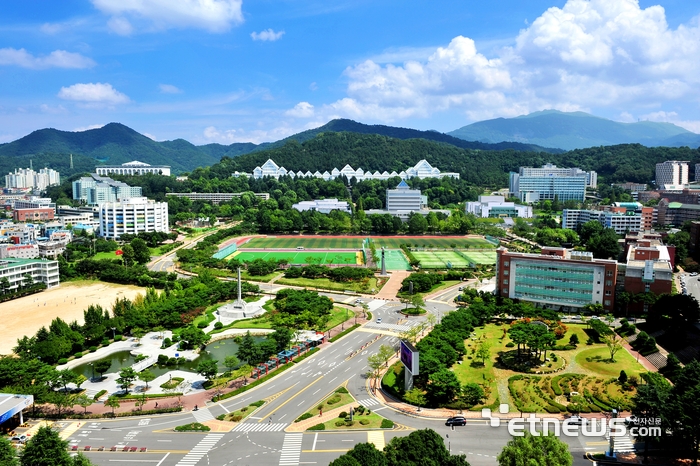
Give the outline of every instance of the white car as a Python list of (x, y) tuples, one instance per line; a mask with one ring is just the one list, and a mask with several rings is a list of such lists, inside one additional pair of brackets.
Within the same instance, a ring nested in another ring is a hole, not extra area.
[(382, 318), (377, 318), (376, 322), (377, 324), (381, 324), (382, 322)]
[(633, 415), (629, 416), (624, 419), (624, 423), (627, 425), (637, 425), (639, 422), (639, 420), (637, 416), (636, 415)]
[(572, 415), (571, 417), (565, 420), (566, 424), (581, 426), (586, 421), (579, 415)]

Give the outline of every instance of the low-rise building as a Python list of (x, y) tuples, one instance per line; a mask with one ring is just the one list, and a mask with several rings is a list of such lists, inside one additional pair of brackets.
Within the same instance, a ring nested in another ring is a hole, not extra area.
[(8, 291), (15, 290), (22, 286), (26, 285), (26, 276), (28, 273), (34, 283), (41, 282), (46, 284), (49, 288), (60, 285), (59, 272), (59, 266), (57, 261), (49, 260), (25, 259), (13, 259), (9, 258), (0, 260), (0, 280), (7, 278), (9, 285)]
[(38, 208), (36, 209), (17, 209), (13, 210), (13, 220), (17, 222), (24, 222), (28, 221), (37, 222), (45, 222), (54, 219), (55, 214), (54, 209), (47, 208), (43, 209)]
[(0, 259), (12, 258), (25, 259), (34, 259), (39, 257), (39, 247), (35, 244), (0, 244)]
[(504, 196), (479, 196), (479, 201), (466, 202), (466, 213), (470, 213), (482, 218), (506, 218), (510, 217), (527, 218), (532, 218), (532, 207), (527, 205), (519, 205), (512, 202), (506, 202)]
[[(192, 201), (199, 200), (209, 201), (217, 205), (223, 202), (228, 202), (235, 198), (241, 197), (244, 193), (166, 193), (166, 196), (191, 199)], [(269, 193), (253, 193), (254, 196), (263, 200), (268, 200), (270, 197)]]
[(390, 212), (407, 211), (419, 211), (427, 202), (421, 194), (421, 191), (417, 189), (411, 189), (403, 179), (395, 189), (388, 189), (386, 195), (386, 210)]
[(302, 201), (291, 206), (293, 208), (301, 212), (308, 210), (314, 210), (326, 214), (330, 213), (333, 210), (339, 210), (344, 212), (351, 213), (351, 210), (347, 201), (340, 201), (336, 198), (332, 199), (325, 199), (309, 201)]
[(111, 174), (124, 175), (135, 175), (154, 174), (166, 176), (170, 176), (171, 170), (171, 166), (161, 165), (157, 165), (153, 166), (149, 164), (137, 161), (133, 161), (118, 165), (105, 165), (97, 166), (95, 169), (96, 174), (103, 176), (107, 176)]
[(39, 257), (46, 258), (55, 259), (61, 254), (65, 251), (67, 242), (61, 241), (42, 241), (37, 243), (39, 253)]
[(496, 277), (497, 281), (496, 294), (513, 299), (519, 299), (557, 310), (561, 309), (578, 311), (587, 304), (601, 304), (606, 311), (613, 311), (615, 303), (615, 291), (617, 276), (617, 262), (613, 260), (595, 259), (591, 253), (569, 250), (562, 248), (542, 248), (542, 254), (510, 252), (501, 246), (497, 251)]

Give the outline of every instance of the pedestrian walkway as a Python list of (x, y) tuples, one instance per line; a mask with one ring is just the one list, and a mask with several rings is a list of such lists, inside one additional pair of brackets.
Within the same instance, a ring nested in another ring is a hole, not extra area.
[(379, 405), (379, 401), (373, 398), (368, 398), (370, 399), (358, 400), (359, 404), (363, 406), (368, 408), (372, 406)]
[(364, 328), (375, 329), (379, 330), (392, 331), (397, 333), (401, 333), (409, 330), (420, 323), (417, 321), (409, 321), (404, 324), (393, 324), (383, 323), (379, 324), (375, 323), (369, 323), (364, 326)]
[(202, 423), (209, 421), (214, 419), (214, 417), (211, 413), (208, 408), (201, 408), (195, 411), (192, 411), (192, 414), (195, 418), (197, 422)]
[(279, 463), (280, 466), (298, 466), (299, 464), (302, 445), (303, 433), (289, 433), (285, 435)]
[(379, 292), (374, 298), (377, 299), (395, 299), (398, 292), (401, 288), (403, 280), (410, 275), (411, 271), (392, 271), (389, 279)]
[(385, 439), (383, 431), (368, 431), (367, 434), (367, 443), (371, 443), (374, 444), (375, 448), (380, 451), (384, 450), (385, 444)]
[(196, 464), (226, 435), (222, 433), (213, 433), (206, 436), (186, 455), (175, 465), (178, 466), (192, 466)]
[(239, 432), (274, 432), (283, 431), (288, 425), (288, 423), (263, 423), (250, 422), (246, 423), (242, 423), (237, 425), (232, 431)]

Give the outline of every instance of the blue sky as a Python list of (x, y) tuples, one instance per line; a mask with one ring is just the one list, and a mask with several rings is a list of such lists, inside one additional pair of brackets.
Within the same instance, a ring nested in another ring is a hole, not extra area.
[(8, 142), (45, 126), (75, 132), (117, 121), (157, 140), (183, 138), (196, 144), (273, 141), (340, 117), (367, 123), (450, 131), (472, 122), (497, 117), (510, 117), (550, 108), (568, 111), (581, 110), (619, 121), (670, 121), (700, 134), (700, 2), (683, 0), (499, 0), (488, 2), (473, 0), (157, 0), (17, 0), (4, 2), (0, 23), (0, 142)]

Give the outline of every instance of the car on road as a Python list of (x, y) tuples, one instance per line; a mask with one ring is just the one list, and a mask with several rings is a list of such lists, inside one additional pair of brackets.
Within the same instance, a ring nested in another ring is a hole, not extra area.
[(376, 322), (377, 324), (381, 324), (382, 322), (382, 318), (380, 317), (381, 318), (377, 318)]
[(463, 291), (464, 289), (464, 287), (460, 286), (458, 289), (458, 291)]
[(572, 416), (565, 420), (565, 423), (572, 425), (582, 426), (585, 421), (580, 415), (578, 415), (574, 414)]
[(698, 275), (698, 273), (696, 272), (694, 272), (690, 274), (690, 276), (694, 276), (693, 277)]
[(445, 423), (446, 426), (465, 426), (466, 424), (466, 420), (467, 419), (462, 416), (455, 416), (447, 419)]
[(627, 425), (631, 425), (633, 426), (638, 424), (639, 422), (639, 420), (637, 416), (636, 415), (633, 415), (629, 416), (624, 419), (624, 423)]
[(11, 441), (20, 443), (22, 444), (26, 442), (27, 438), (27, 436), (25, 435), (20, 435), (16, 436), (11, 437)]

